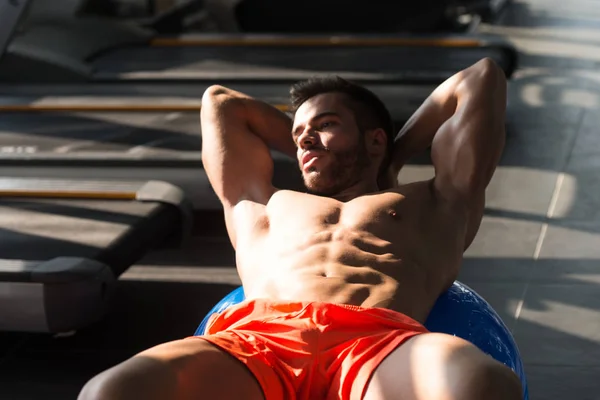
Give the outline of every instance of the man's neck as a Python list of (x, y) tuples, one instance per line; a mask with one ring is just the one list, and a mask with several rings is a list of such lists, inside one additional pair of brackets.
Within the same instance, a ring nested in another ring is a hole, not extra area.
[(330, 197), (342, 202), (346, 202), (366, 194), (373, 193), (379, 191), (379, 188), (375, 180), (360, 180), (355, 184)]

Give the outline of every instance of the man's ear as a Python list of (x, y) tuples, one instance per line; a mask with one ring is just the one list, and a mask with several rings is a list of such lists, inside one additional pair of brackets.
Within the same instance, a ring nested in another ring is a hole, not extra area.
[(387, 141), (387, 136), (385, 132), (382, 128), (378, 128), (369, 130), (365, 136), (367, 150), (369, 154), (376, 155), (384, 155), (386, 151)]

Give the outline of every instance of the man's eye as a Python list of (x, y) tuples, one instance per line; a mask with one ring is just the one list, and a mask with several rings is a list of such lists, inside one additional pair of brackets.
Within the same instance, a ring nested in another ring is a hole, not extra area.
[(332, 125), (333, 123), (329, 121), (327, 122), (325, 122), (321, 124), (321, 128), (326, 128)]

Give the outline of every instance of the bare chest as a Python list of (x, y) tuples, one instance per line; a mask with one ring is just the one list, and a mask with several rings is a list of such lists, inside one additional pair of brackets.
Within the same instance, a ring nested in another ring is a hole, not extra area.
[(338, 244), (337, 250), (347, 252), (357, 247), (377, 253), (390, 253), (406, 255), (406, 251), (419, 253), (422, 244), (429, 241), (423, 241), (421, 233), (426, 230), (426, 224), (422, 224), (425, 202), (411, 199), (394, 191), (363, 196), (344, 203), (334, 199), (287, 191), (279, 191), (274, 195), (266, 206), (259, 207), (246, 215), (254, 215), (246, 224), (244, 237), (248, 239), (244, 248), (249, 251), (260, 248), (262, 243), (269, 248), (271, 254), (281, 251), (285, 253), (311, 248), (328, 243)]
[[(429, 272), (416, 274), (420, 276), (438, 276), (443, 280), (445, 275), (440, 269), (447, 269), (459, 253), (456, 246), (448, 241), (448, 232), (437, 225), (440, 221), (429, 199), (425, 196), (411, 196), (395, 192), (385, 192), (360, 197), (347, 202), (290, 191), (280, 191), (275, 193), (266, 206), (252, 205), (246, 210), (243, 226), (239, 225), (238, 246), (238, 265), (245, 271), (252, 271), (246, 276), (264, 275), (303, 271), (317, 276), (333, 274), (337, 276), (356, 275), (362, 270), (355, 268), (369, 266), (365, 273), (376, 271), (399, 281), (412, 281), (417, 270)], [(402, 268), (401, 265), (412, 265), (414, 268)], [(432, 268), (441, 273), (431, 273)]]
[(396, 193), (386, 193), (360, 197), (345, 203), (333, 199), (286, 191), (280, 191), (275, 194), (265, 209), (265, 216), (269, 222), (269, 230), (274, 231), (295, 231), (318, 230), (324, 228), (337, 226), (352, 230), (371, 232), (375, 234), (400, 225), (407, 222), (409, 215), (408, 205), (403, 195)]

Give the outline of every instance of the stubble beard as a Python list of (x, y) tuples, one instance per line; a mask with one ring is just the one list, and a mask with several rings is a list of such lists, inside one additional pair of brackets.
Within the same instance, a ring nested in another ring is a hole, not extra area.
[(366, 146), (360, 141), (357, 145), (350, 149), (343, 152), (333, 152), (328, 149), (324, 149), (328, 157), (333, 158), (329, 163), (325, 169), (318, 171), (312, 168), (303, 174), (303, 180), (308, 192), (315, 195), (331, 197), (354, 185), (361, 180), (364, 171), (371, 163), (366, 150)]

